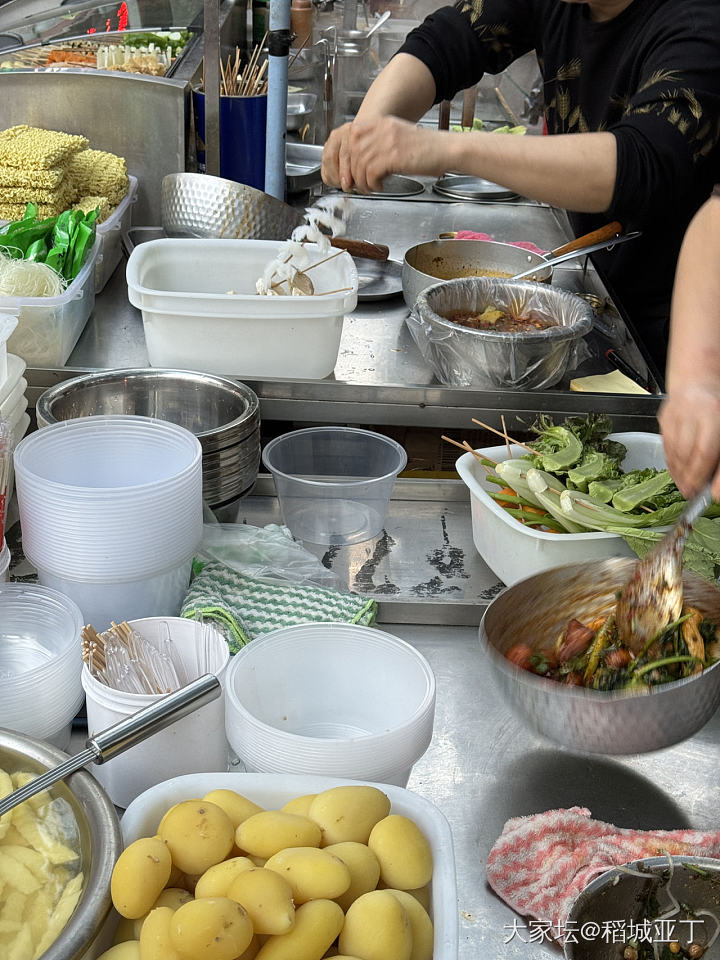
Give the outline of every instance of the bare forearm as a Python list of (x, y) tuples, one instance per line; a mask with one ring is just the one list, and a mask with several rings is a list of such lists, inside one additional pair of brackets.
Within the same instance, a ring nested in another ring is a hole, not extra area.
[(366, 95), (357, 114), (357, 118), (366, 120), (379, 116), (396, 116), (416, 123), (433, 105), (435, 95), (435, 83), (431, 72), (420, 60), (408, 54), (400, 53), (392, 59), (373, 82)]
[(679, 258), (673, 295), (671, 319), (671, 331), (667, 372), (667, 385), (669, 393), (689, 382), (716, 391), (720, 390), (720, 253), (720, 198), (713, 197), (701, 208), (688, 229)]
[(527, 197), (569, 210), (590, 213), (601, 213), (608, 209), (612, 201), (616, 177), (617, 157), (615, 136), (607, 132), (564, 135), (514, 137), (479, 133), (447, 134), (448, 158), (447, 168), (495, 181)]

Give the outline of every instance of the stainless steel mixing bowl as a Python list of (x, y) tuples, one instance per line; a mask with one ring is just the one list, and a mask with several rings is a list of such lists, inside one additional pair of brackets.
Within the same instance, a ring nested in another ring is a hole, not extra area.
[[(496, 597), (488, 607), (480, 626), (480, 642), (505, 701), (537, 732), (565, 746), (582, 752), (623, 755), (659, 750), (692, 736), (710, 719), (720, 703), (720, 661), (696, 676), (657, 686), (647, 693), (604, 692), (569, 686), (518, 669), (503, 656), (514, 643), (554, 640), (573, 617), (585, 623), (615, 607), (617, 591), (625, 584), (636, 562), (632, 559), (612, 558), (550, 569), (515, 584)], [(685, 599), (712, 620), (720, 624), (720, 589), (688, 571), (684, 575)]]
[[(102, 788), (89, 773), (80, 770), (52, 789), (52, 795), (67, 804), (77, 824), (80, 849), (80, 867), (85, 876), (84, 888), (79, 902), (65, 927), (53, 944), (42, 956), (42, 960), (80, 960), (99, 934), (111, 908), (110, 881), (113, 867), (123, 848), (118, 818), (113, 805)], [(0, 728), (0, 767), (9, 772), (21, 772), (42, 773), (67, 759), (67, 754), (42, 741)]]
[[(630, 935), (648, 915), (642, 903), (649, 891), (657, 890), (659, 909), (671, 908), (672, 901), (665, 891), (667, 887), (681, 904), (686, 904), (695, 913), (706, 909), (716, 916), (720, 916), (720, 860), (694, 856), (673, 856), (673, 875), (666, 886), (662, 881), (670, 876), (668, 857), (663, 856), (642, 859), (628, 864), (631, 869), (652, 872), (659, 880), (646, 880), (613, 868), (591, 882), (575, 901), (568, 918), (568, 929), (573, 931), (572, 942), (565, 942), (564, 953), (566, 960), (621, 960), (625, 946), (619, 942), (613, 943), (610, 936), (601, 932), (612, 930), (614, 925), (619, 935)], [(700, 945), (707, 944), (715, 931), (716, 924), (712, 918), (701, 915), (688, 924), (688, 914), (684, 912), (677, 916), (671, 928), (670, 921), (656, 930), (660, 945), (666, 933), (674, 936), (682, 947), (687, 948), (693, 940)], [(720, 939), (703, 955), (706, 960), (716, 960), (720, 955)], [(659, 953), (664, 956), (663, 947), (659, 946)], [(589, 936), (588, 932), (597, 932), (597, 936)]]
[(38, 400), (36, 410), (38, 426), (78, 417), (109, 414), (123, 414), (149, 416), (179, 424), (197, 435), (203, 449), (203, 497), (210, 506), (218, 506), (248, 492), (256, 480), (260, 459), (259, 403), (256, 394), (244, 384), (211, 374), (187, 371), (140, 368), (99, 372), (78, 377), (60, 383), (44, 392)]

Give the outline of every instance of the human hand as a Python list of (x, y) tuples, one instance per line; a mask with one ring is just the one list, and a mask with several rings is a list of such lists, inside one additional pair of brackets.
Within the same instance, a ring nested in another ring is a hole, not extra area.
[(720, 502), (720, 388), (710, 388), (694, 385), (671, 390), (666, 400), (661, 405), (658, 417), (662, 432), (666, 459), (669, 470), (678, 487), (685, 497), (689, 498), (700, 490), (705, 482), (712, 480), (713, 499)]
[(321, 165), (321, 175), (325, 184), (331, 187), (338, 187), (347, 192), (351, 190), (353, 186), (350, 164), (350, 131), (351, 123), (346, 123), (331, 132), (324, 146)]
[(384, 116), (370, 119), (357, 118), (351, 125), (348, 132), (350, 173), (355, 186), (362, 193), (382, 191), (383, 179), (392, 174), (406, 174), (442, 176), (448, 164), (447, 148), (449, 144), (448, 134), (428, 129), (424, 129), (397, 117)]

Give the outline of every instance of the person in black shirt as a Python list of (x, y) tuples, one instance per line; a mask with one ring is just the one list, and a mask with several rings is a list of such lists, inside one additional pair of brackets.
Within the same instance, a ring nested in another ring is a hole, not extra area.
[(667, 369), (667, 396), (660, 409), (659, 416), (668, 468), (681, 491), (687, 498), (698, 492), (704, 483), (712, 479), (715, 501), (720, 500), (720, 188), (716, 187), (712, 195), (694, 218), (685, 237), (679, 258), (672, 304), (670, 338)]
[[(403, 47), (374, 81), (354, 121), (332, 132), (323, 152), (323, 178), (328, 185), (365, 192), (379, 188), (384, 176), (395, 173), (437, 176), (451, 170), (487, 178), (531, 198), (569, 210), (576, 234), (586, 233), (610, 220), (620, 220), (626, 231), (640, 229), (644, 236), (593, 257), (612, 292), (626, 309), (661, 371), (664, 366), (672, 282), (683, 233), (720, 176), (720, 3), (713, 0), (458, 0), (454, 7), (439, 8), (408, 36)], [(493, 136), (483, 132), (458, 134), (414, 126), (432, 104), (476, 83), (484, 72), (497, 73), (531, 49), (536, 50), (544, 79), (545, 113), (549, 137)]]

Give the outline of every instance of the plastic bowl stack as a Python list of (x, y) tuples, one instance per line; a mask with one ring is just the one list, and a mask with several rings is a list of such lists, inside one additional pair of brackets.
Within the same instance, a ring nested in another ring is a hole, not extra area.
[(69, 745), (72, 720), (82, 703), (84, 694), (81, 684), (81, 641), (82, 617), (79, 609), (70, 599), (57, 592), (35, 584), (0, 584), (0, 727), (49, 741), (64, 750)]
[(313, 774), (367, 780), (406, 786), (414, 763), (423, 755), (432, 737), (435, 701), (435, 679), (427, 660), (407, 642), (375, 629), (357, 625), (334, 623), (319, 623), (279, 629), (253, 641), (237, 653), (229, 666), (227, 684), (226, 729), (228, 741), (248, 771), (266, 773)]
[(190, 371), (137, 368), (98, 372), (65, 381), (45, 391), (38, 400), (36, 410), (38, 426), (85, 416), (122, 414), (150, 416), (184, 426), (197, 436), (203, 448), (203, 497), (211, 508), (222, 506), (248, 493), (256, 481), (260, 459), (260, 425), (259, 402), (255, 393), (244, 384), (209, 374)]
[(178, 613), (189, 581), (192, 559), (202, 537), (202, 477), (201, 448), (197, 438), (180, 426), (144, 417), (109, 416), (83, 418), (55, 424), (28, 436), (17, 446), (14, 456), (18, 500), (25, 556), (37, 568), (40, 582), (70, 596), (80, 608), (85, 620), (104, 630), (111, 621)]

